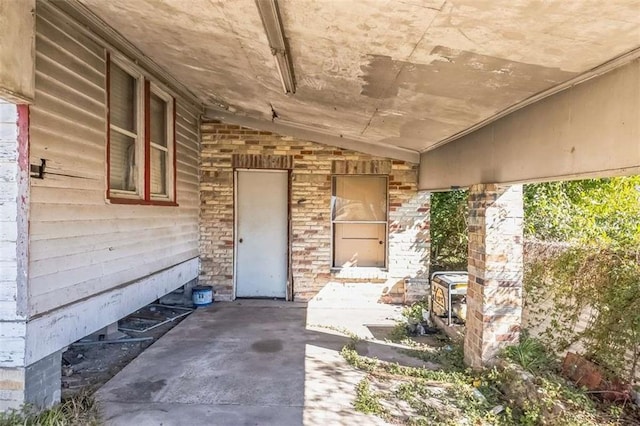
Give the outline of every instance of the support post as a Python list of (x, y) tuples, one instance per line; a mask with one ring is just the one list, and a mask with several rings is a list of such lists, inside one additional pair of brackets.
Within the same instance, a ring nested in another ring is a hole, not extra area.
[(26, 345), (28, 239), (29, 182), (28, 147), (28, 106), (10, 103), (0, 100), (0, 331), (0, 411), (10, 408), (17, 408), (25, 401), (27, 371), (25, 367)]
[(477, 184), (469, 188), (469, 237), (468, 264), (469, 280), (467, 298), (467, 316), (464, 346), (464, 358), (466, 363), (473, 368), (481, 368), (490, 364), (502, 348), (518, 341), (521, 321), (522, 303), (523, 257), (523, 208), (522, 185), (507, 186), (492, 184)]
[(28, 365), (26, 358), (27, 327), (28, 243), (30, 193), (29, 188), (29, 107), (0, 100), (0, 412), (9, 409), (16, 409), (26, 403), (45, 408), (60, 401), (61, 350)]

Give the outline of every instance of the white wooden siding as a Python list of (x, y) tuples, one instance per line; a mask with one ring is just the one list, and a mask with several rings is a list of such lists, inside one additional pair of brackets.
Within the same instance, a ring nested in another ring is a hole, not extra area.
[(192, 259), (150, 276), (141, 279), (130, 285), (124, 286), (54, 311), (30, 321), (26, 325), (26, 333), (28, 337), (26, 356), (23, 348), (22, 354), (27, 365), (37, 361), (81, 338), (96, 331), (105, 326), (112, 323), (169, 292), (174, 288), (173, 283), (181, 281), (186, 277), (198, 276), (198, 259)]
[(105, 202), (106, 184), (105, 57), (103, 47), (49, 10), (50, 6), (39, 3), (36, 12), (36, 98), (31, 110), (31, 130), (30, 163), (39, 164), (41, 159), (46, 159), (45, 179), (31, 179), (30, 257), (29, 266), (29, 315), (38, 315), (128, 283), (198, 256), (198, 211), (199, 207), (198, 162), (199, 149), (198, 111), (181, 100), (177, 99), (177, 201), (180, 207), (121, 205), (112, 205)]
[[(24, 231), (19, 214), (25, 214), (25, 210), (20, 208), (18, 199), (24, 197), (21, 175), (18, 165), (19, 159), (18, 136), (18, 108), (14, 105), (0, 100), (0, 367), (14, 367), (24, 365), (26, 324), (21, 286), (23, 286), (20, 256), (25, 254), (26, 250), (22, 250), (20, 234)], [(2, 378), (0, 375), (0, 411), (7, 399), (11, 400), (10, 392), (1, 386)]]

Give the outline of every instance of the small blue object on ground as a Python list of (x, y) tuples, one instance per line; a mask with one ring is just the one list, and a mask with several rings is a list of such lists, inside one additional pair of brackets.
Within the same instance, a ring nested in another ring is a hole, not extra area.
[(195, 286), (192, 291), (192, 299), (193, 303), (197, 308), (202, 307), (210, 306), (213, 302), (213, 286)]

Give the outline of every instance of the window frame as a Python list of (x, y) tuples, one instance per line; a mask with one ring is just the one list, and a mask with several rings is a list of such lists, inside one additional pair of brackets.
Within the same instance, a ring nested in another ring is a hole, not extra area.
[[(176, 185), (177, 175), (176, 146), (176, 99), (168, 89), (156, 82), (150, 81), (142, 70), (123, 56), (107, 51), (105, 60), (106, 72), (105, 78), (106, 106), (106, 201), (111, 204), (155, 205), (160, 206), (178, 206)], [(137, 131), (135, 140), (136, 168), (137, 183), (135, 192), (111, 189), (111, 164), (110, 160), (111, 152), (111, 135), (113, 131), (132, 137), (125, 131), (112, 124), (110, 115), (111, 101), (111, 77), (110, 72), (112, 62), (136, 80), (136, 119)], [(150, 98), (152, 92), (166, 102), (167, 147), (166, 180), (166, 195), (151, 194), (151, 165)]]
[(164, 89), (154, 82), (150, 82), (148, 105), (148, 111), (150, 116), (150, 98), (151, 94), (156, 95), (166, 103), (166, 107), (165, 116), (167, 145), (165, 150), (167, 157), (165, 175), (166, 194), (153, 194), (150, 189), (151, 179), (150, 175), (151, 171), (151, 148), (161, 149), (164, 147), (156, 146), (151, 140), (151, 135), (150, 126), (146, 133), (149, 141), (145, 143), (145, 149), (149, 149), (145, 156), (149, 163), (145, 165), (145, 170), (148, 170), (149, 176), (144, 181), (149, 183), (149, 198), (153, 201), (163, 201), (165, 202), (175, 200), (175, 147), (176, 143), (175, 138), (176, 135), (175, 130), (176, 125), (175, 120), (176, 116), (175, 111), (175, 99)]
[[(330, 207), (331, 237), (331, 254), (330, 269), (333, 271), (340, 271), (344, 269), (375, 270), (384, 271), (388, 271), (389, 265), (389, 214), (390, 210), (389, 199), (389, 176), (380, 174), (331, 174), (331, 203)], [(336, 188), (336, 182), (337, 178), (343, 178), (347, 177), (374, 177), (383, 178), (385, 183), (385, 195), (386, 209), (385, 214), (386, 220), (382, 221), (352, 220), (340, 220), (336, 221), (334, 218), (334, 199)], [(384, 224), (384, 234), (385, 238), (384, 245), (384, 262), (383, 266), (350, 266), (348, 267), (336, 266), (335, 251), (336, 246), (335, 235), (335, 223), (340, 224)]]

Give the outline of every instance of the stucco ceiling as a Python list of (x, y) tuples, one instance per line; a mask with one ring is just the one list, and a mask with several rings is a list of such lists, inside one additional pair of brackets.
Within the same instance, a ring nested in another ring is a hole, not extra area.
[(509, 107), (640, 46), (640, 0), (556, 0), (279, 0), (285, 34), (290, 46), (297, 87), (295, 95), (284, 95), (255, 1), (249, 0), (81, 0), (87, 7), (190, 89), (204, 104), (236, 115), (271, 121), (275, 110), (277, 121), (372, 143), (423, 151)]

